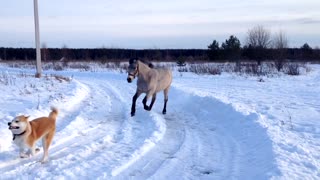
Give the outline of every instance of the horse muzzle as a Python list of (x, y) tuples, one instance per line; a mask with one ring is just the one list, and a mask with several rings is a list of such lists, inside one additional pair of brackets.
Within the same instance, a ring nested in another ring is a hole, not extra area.
[(130, 83), (135, 79), (135, 75), (134, 74), (130, 74), (130, 72), (127, 78), (128, 83)]

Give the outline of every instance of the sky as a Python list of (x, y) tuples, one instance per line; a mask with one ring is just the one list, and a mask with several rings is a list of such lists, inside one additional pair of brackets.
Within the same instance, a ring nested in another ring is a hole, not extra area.
[[(256, 0), (226, 0), (222, 1), (214, 0), (162, 0), (156, 1), (138, 0), (132, 1), (126, 0), (38, 0), (40, 28), (40, 42), (48, 47), (58, 47), (66, 46), (72, 48), (116, 48), (153, 49), (180, 48), (187, 49), (191, 48), (204, 49), (214, 40), (222, 43), (232, 35), (237, 36), (244, 46), (248, 30), (257, 25), (261, 25), (274, 34), (282, 30), (287, 35), (290, 47), (300, 47), (306, 42), (312, 47), (320, 47), (320, 0), (269, 0), (264, 2)], [(11, 0), (1, 2), (0, 19), (0, 47), (35, 47), (34, 33), (33, 0)]]

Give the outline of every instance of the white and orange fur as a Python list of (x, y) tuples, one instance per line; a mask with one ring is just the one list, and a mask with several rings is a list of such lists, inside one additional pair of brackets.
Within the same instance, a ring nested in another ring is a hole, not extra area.
[[(51, 108), (51, 111), (48, 117), (43, 117), (37, 118), (31, 121), (28, 120), (29, 116), (25, 116), (23, 115), (15, 117), (12, 121), (8, 123), (9, 129), (12, 131), (14, 143), (20, 148), (20, 157), (23, 158), (27, 157), (34, 156), (36, 152), (36, 142), (42, 138), (43, 153), (43, 157), (41, 161), (43, 163), (48, 160), (48, 153), (49, 147), (53, 139), (55, 133), (56, 127), (56, 120), (58, 113), (58, 109), (54, 108)], [(28, 151), (26, 154), (24, 151), (27, 147)]]

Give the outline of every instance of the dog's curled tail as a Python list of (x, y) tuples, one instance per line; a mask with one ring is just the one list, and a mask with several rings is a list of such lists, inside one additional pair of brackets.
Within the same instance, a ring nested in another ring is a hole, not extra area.
[(51, 111), (52, 110), (49, 115), (49, 118), (56, 120), (56, 118), (58, 114), (58, 109), (54, 107), (51, 107)]

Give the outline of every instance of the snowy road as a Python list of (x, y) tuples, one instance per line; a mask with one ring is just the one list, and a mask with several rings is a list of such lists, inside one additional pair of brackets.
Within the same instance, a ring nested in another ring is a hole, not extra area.
[[(29, 113), (32, 117), (48, 115), (50, 105), (56, 105), (61, 111), (57, 121), (57, 132), (50, 150), (48, 163), (42, 164), (37, 162), (43, 152), (31, 159), (19, 159), (17, 149), (11, 142), (11, 135), (2, 122), (0, 132), (4, 137), (1, 141), (0, 170), (2, 179), (24, 179), (28, 178), (53, 179), (61, 178), (70, 179), (210, 179), (268, 179), (281, 175), (276, 159), (271, 140), (266, 129), (257, 122), (261, 120), (261, 115), (253, 112), (249, 113), (240, 113), (230, 104), (224, 103), (210, 96), (203, 96), (180, 85), (182, 82), (174, 82), (169, 94), (168, 111), (167, 115), (162, 115), (163, 95), (159, 94), (153, 110), (149, 112), (143, 110), (142, 103), (142, 96), (138, 99), (136, 116), (130, 117), (131, 98), (135, 91), (135, 85), (126, 83), (126, 74), (108, 72), (102, 73), (77, 73), (72, 81), (60, 83), (54, 80), (41, 80), (35, 83), (36, 88), (28, 89), (32, 95), (23, 97), (15, 95), (21, 91), (15, 91), (9, 88), (0, 107), (14, 107), (17, 101), (26, 101), (26, 105), (15, 110), (2, 108), (0, 115), (4, 116), (8, 121), (17, 113)], [(205, 94), (213, 93), (209, 85), (196, 88)], [(34, 104), (39, 103), (33, 98), (35, 93), (40, 96), (40, 110), (36, 110)], [(26, 84), (32, 82), (25, 78)], [(58, 83), (51, 88), (50, 84)]]

